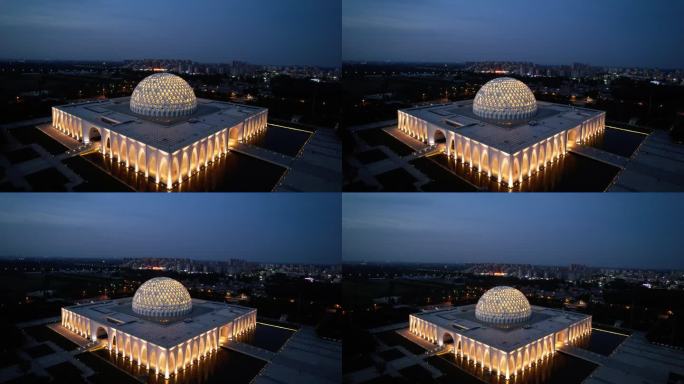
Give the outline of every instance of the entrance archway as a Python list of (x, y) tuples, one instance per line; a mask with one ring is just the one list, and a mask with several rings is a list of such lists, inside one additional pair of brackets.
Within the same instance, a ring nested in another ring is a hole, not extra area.
[(442, 131), (440, 130), (436, 130), (433, 137), (434, 139), (434, 144), (442, 144), (446, 143), (446, 137)]
[(105, 328), (103, 327), (98, 327), (95, 334), (96, 336), (96, 340), (98, 340), (106, 346), (108, 343), (108, 334)]
[(445, 333), (442, 338), (442, 344), (447, 348), (449, 352), (454, 351), (455, 343), (455, 341), (452, 335), (448, 333)]
[(88, 134), (88, 138), (90, 142), (98, 142), (102, 140), (100, 130), (95, 127), (91, 127), (89, 130)]

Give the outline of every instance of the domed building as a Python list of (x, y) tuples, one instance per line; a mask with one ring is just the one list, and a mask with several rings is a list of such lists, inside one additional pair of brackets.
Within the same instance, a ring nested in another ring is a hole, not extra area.
[(187, 290), (182, 284), (175, 280), (165, 277), (159, 277), (148, 280), (141, 285), (133, 296), (132, 305), (133, 311), (139, 315), (153, 318), (166, 319), (187, 315), (192, 309), (192, 300)]
[(194, 92), (188, 83), (180, 77), (169, 73), (157, 73), (149, 76), (142, 80), (135, 88), (130, 100), (130, 107), (131, 111), (145, 116), (156, 117), (173, 117), (190, 115), (197, 110), (197, 101)]
[(423, 105), (398, 111), (398, 127), (401, 132), (427, 144), (437, 146), (454, 162), (463, 164), (511, 188), (533, 174), (539, 172), (574, 148), (603, 133), (605, 129), (605, 112), (591, 109), (553, 103), (538, 101), (528, 86), (519, 80), (508, 77), (500, 77), (485, 83), (478, 91), (474, 99), (435, 105)]
[(497, 286), (486, 291), (475, 304), (424, 311), (409, 316), (409, 333), (415, 336), (477, 364), (508, 379), (540, 360), (553, 357), (557, 350), (591, 334), (591, 316), (579, 313), (530, 305), (524, 294), (515, 288), (504, 286)]
[(517, 289), (505, 286), (498, 286), (489, 290), (478, 300), (475, 311), (475, 315), (478, 320), (491, 324), (510, 325), (522, 323), (530, 319), (531, 315), (531, 307), (526, 297)]
[(84, 143), (95, 146), (101, 154), (148, 178), (165, 189), (172, 189), (215, 163), (239, 143), (248, 141), (267, 127), (268, 109), (226, 102), (197, 98), (192, 88), (182, 77), (169, 73), (156, 73), (141, 79), (129, 97), (87, 101), (52, 107), (52, 125), (65, 134)]
[(509, 77), (500, 77), (492, 80), (483, 85), (477, 93), (473, 102), (473, 110), (474, 114), (482, 118), (504, 123), (509, 122), (528, 120), (536, 114), (537, 110), (537, 103), (533, 93), (523, 82)]
[(167, 378), (192, 365), (200, 362), (203, 357), (217, 351), (220, 346), (230, 342), (243, 333), (253, 330), (256, 326), (256, 309), (219, 302), (192, 299), (182, 283), (168, 277), (157, 277), (144, 282), (136, 291), (133, 297), (87, 303), (61, 308), (61, 326), (93, 343), (102, 343), (113, 353), (149, 369)]

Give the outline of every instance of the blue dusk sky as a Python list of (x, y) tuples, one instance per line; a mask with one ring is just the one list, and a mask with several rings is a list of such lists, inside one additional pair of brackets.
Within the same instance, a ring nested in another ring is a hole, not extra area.
[(406, 193), (402, 194), (344, 194), (342, 202), (342, 261), (469, 263), (473, 262), (518, 263), (565, 266), (575, 263), (593, 266), (684, 269), (682, 226), (684, 222), (684, 194), (659, 194), (653, 193), (631, 194), (539, 194), (429, 194)]
[(232, 258), (269, 262), (340, 263), (340, 209), (341, 199), (339, 194), (262, 194), (208, 193), (160, 194), (154, 193), (132, 194), (0, 194), (0, 256), (47, 257), (96, 257), (101, 258), (148, 257), (186, 258), (208, 260), (224, 260)]
[(684, 68), (684, 0), (574, 0), (485, 0), (481, 1), (461, 0), (344, 0), (342, 8), (342, 60), (442, 62), (486, 61), (490, 60), (513, 61), (528, 61), (543, 64), (568, 64), (579, 62), (595, 65)]
[(58, 0), (3, 0), (0, 4), (0, 57), (22, 59), (113, 60), (151, 58), (186, 59), (202, 62), (226, 62), (240, 60), (258, 64), (287, 64), (333, 66), (340, 66), (341, 6), (340, 1), (300, 0), (260, 0), (238, 1), (205, 0), (191, 1), (163, 0)]

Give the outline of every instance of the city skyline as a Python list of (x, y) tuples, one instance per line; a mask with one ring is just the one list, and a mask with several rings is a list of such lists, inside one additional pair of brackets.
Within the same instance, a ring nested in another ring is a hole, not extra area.
[(126, 58), (190, 58), (202, 62), (225, 62), (234, 60), (247, 61), (255, 64), (340, 66), (339, 44), (341, 37), (340, 25), (329, 20), (340, 20), (341, 4), (334, 2), (303, 1), (293, 6), (288, 3), (266, 0), (237, 4), (206, 1), (189, 7), (182, 3), (169, 4), (158, 0), (141, 4), (132, 1), (118, 2), (114, 5), (99, 0), (85, 3), (75, 0), (61, 1), (58, 7), (52, 3), (43, 0), (32, 2), (11, 1), (3, 3), (3, 13), (0, 17), (0, 33), (8, 38), (0, 42), (0, 48), (4, 58), (50, 60), (122, 60)]
[(682, 244), (676, 234), (678, 221), (683, 212), (680, 196), (661, 194), (612, 196), (567, 194), (561, 200), (545, 194), (526, 194), (509, 196), (505, 199), (497, 198), (496, 194), (470, 195), (464, 200), (438, 194), (388, 194), (381, 196), (355, 194), (343, 196), (342, 233), (342, 262), (364, 261), (370, 262), (479, 263), (497, 263), (555, 265), (583, 264), (594, 267), (661, 269), (683, 269), (684, 262), (676, 253)]
[(534, 0), (511, 3), (496, 0), (484, 3), (458, 3), (435, 0), (418, 4), (414, 2), (382, 0), (370, 3), (354, 0), (344, 1), (342, 13), (342, 56), (344, 61), (455, 62), (478, 61), (529, 61), (545, 64), (585, 62), (600, 66), (670, 68), (681, 68), (684, 58), (684, 42), (679, 38), (684, 32), (684, 26), (675, 19), (684, 9), (684, 4), (673, 1), (661, 1), (661, 6), (637, 1), (579, 2), (541, 2)]
[(312, 194), (305, 200), (291, 194), (268, 196), (261, 194), (231, 194), (229, 198), (222, 194), (143, 194), (139, 195), (113, 194), (76, 195), (56, 194), (5, 195), (0, 201), (0, 240), (3, 244), (3, 254), (30, 257), (73, 257), (94, 258), (157, 257), (208, 260), (242, 259), (257, 262), (308, 263), (315, 264), (338, 263), (340, 259), (340, 195)]

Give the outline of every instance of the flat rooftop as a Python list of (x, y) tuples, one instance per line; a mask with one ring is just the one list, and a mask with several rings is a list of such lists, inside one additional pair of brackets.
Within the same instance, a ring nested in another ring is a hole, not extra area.
[(131, 111), (129, 107), (130, 96), (112, 99), (91, 101), (64, 105), (55, 107), (91, 123), (99, 127), (103, 127), (164, 151), (171, 153), (225, 128), (233, 127), (249, 117), (266, 110), (265, 108), (212, 100), (197, 98), (198, 109), (189, 116), (170, 118), (157, 118), (140, 115)]
[(414, 314), (414, 316), (443, 328), (481, 342), (503, 351), (511, 351), (550, 334), (560, 331), (581, 320), (586, 319), (589, 315), (536, 306), (532, 306), (532, 315), (529, 321), (520, 325), (509, 328), (499, 328), (480, 321), (475, 316), (475, 304), (449, 309), (426, 312)]
[(558, 133), (578, 126), (584, 121), (600, 115), (605, 112), (591, 109), (553, 103), (537, 101), (538, 112), (532, 120), (510, 125), (502, 125), (482, 119), (474, 114), (472, 110), (473, 99), (451, 103), (428, 106), (415, 107), (401, 110), (404, 112), (428, 122), (446, 131), (454, 132), (466, 137), (508, 153), (513, 154), (521, 150)]
[(157, 345), (167, 348), (172, 347), (193, 337), (230, 322), (240, 316), (255, 310), (251, 308), (223, 303), (192, 299), (192, 312), (184, 317), (168, 323), (161, 323), (140, 317), (132, 311), (132, 297), (65, 307), (69, 311), (114, 328)]

